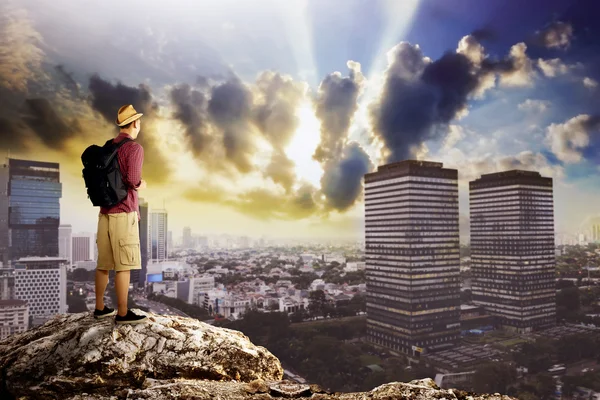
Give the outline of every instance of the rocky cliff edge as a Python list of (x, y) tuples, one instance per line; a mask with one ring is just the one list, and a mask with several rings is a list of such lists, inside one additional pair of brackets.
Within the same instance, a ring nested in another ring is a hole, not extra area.
[(316, 385), (304, 385), (283, 381), (283, 370), (278, 359), (265, 348), (253, 345), (248, 338), (239, 332), (212, 326), (193, 319), (148, 313), (148, 323), (137, 325), (115, 325), (114, 319), (95, 320), (90, 313), (58, 315), (44, 325), (0, 342), (0, 400), (59, 399), (63, 400), (128, 399), (232, 400), (285, 398), (358, 400), (427, 399), (494, 399), (511, 400), (506, 395), (477, 395), (455, 390), (441, 390), (429, 379), (404, 383), (390, 383), (363, 393), (327, 393)]

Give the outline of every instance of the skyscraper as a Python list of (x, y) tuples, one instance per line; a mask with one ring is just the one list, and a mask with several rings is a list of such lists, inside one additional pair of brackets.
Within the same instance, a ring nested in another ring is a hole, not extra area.
[(150, 248), (149, 209), (148, 203), (141, 198), (139, 200), (140, 219), (139, 223), (140, 231), (140, 240), (141, 262), (142, 266), (141, 270), (132, 270), (131, 275), (131, 283), (137, 283), (137, 287), (145, 287), (145, 283), (147, 272), (147, 268)]
[(0, 164), (0, 261), (6, 268), (10, 259), (9, 252), (10, 243), (9, 236), (8, 213), (9, 208), (8, 205), (8, 190), (9, 174), (8, 163)]
[(172, 251), (173, 247), (173, 235), (172, 231), (168, 231), (167, 238), (167, 251)]
[(376, 171), (365, 175), (365, 206), (367, 301), (367, 336), (372, 343), (417, 357), (421, 353), (449, 348), (458, 340), (460, 328), (459, 318), (460, 310), (458, 196), (457, 169), (444, 169), (441, 163), (408, 160), (381, 166)]
[(71, 259), (73, 264), (80, 261), (95, 260), (96, 245), (95, 238), (94, 234), (90, 233), (80, 233), (72, 235), (72, 257)]
[(58, 256), (59, 251), (58, 240), (58, 231), (60, 219), (60, 200), (62, 193), (62, 187), (60, 181), (59, 164), (25, 160), (9, 159), (8, 170), (8, 220), (10, 240), (10, 259), (14, 260), (22, 257), (35, 256)]
[(168, 225), (168, 216), (166, 210), (155, 210), (150, 212), (150, 228), (151, 260), (162, 261), (167, 259), (168, 251), (167, 239)]
[(183, 248), (185, 249), (189, 249), (193, 247), (192, 238), (192, 232), (190, 227), (184, 227), (183, 232)]
[(59, 257), (67, 259), (70, 266), (72, 262), (72, 229), (71, 225), (59, 225)]
[(470, 182), (471, 245), (472, 295), (474, 303), (484, 306), (489, 313), (499, 316), (504, 327), (521, 332), (525, 332), (553, 325), (556, 321), (555, 261), (553, 203), (553, 185), (552, 178), (543, 177), (537, 172), (513, 170), (504, 172), (483, 175), (480, 179)]

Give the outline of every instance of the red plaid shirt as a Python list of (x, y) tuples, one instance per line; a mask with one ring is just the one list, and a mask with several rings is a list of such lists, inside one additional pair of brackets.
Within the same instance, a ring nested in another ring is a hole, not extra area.
[[(123, 180), (128, 187), (128, 193), (126, 198), (118, 204), (109, 208), (101, 207), (100, 213), (105, 214), (138, 212), (138, 221), (140, 217), (137, 188), (141, 185), (141, 176), (144, 157), (143, 147), (134, 141), (130, 141), (122, 145), (118, 150), (117, 156)], [(126, 138), (133, 139), (128, 133), (120, 132), (118, 136), (114, 139), (114, 143), (118, 143)]]

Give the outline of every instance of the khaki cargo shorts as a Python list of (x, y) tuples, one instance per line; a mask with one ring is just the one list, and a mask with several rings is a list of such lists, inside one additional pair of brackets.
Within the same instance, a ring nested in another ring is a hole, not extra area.
[(108, 270), (123, 271), (137, 269), (141, 269), (141, 258), (139, 228), (137, 212), (129, 212), (131, 213), (99, 214), (97, 237), (98, 256), (97, 269), (102, 270)]

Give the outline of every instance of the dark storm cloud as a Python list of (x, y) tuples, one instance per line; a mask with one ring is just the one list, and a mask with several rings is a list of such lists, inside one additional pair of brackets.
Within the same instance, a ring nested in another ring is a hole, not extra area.
[(375, 130), (381, 137), (391, 153), (389, 161), (397, 161), (412, 157), (411, 150), (422, 142), (435, 136), (438, 132), (436, 126), (446, 124), (466, 107), (468, 94), (477, 87), (478, 81), (477, 76), (472, 73), (472, 63), (465, 55), (457, 53), (447, 53), (435, 62), (428, 62), (423, 56), (419, 48), (406, 43), (400, 43), (394, 50), (394, 58), (388, 69), (381, 99), (371, 107), (371, 115)]
[(55, 65), (55, 70), (58, 74), (60, 78), (63, 82), (65, 82), (67, 88), (70, 90), (77, 96), (79, 95), (79, 85), (75, 80), (72, 75), (72, 73), (67, 72), (64, 67), (63, 65), (57, 65), (56, 67)]
[(320, 162), (324, 162), (340, 154), (345, 141), (352, 118), (357, 108), (357, 100), (363, 78), (360, 67), (357, 63), (349, 62), (348, 65), (350, 69), (348, 77), (344, 77), (339, 73), (333, 73), (325, 77), (319, 87), (315, 102), (316, 116), (321, 120), (321, 139), (313, 157)]
[(116, 119), (118, 109), (123, 105), (128, 104), (132, 104), (137, 111), (146, 114), (150, 113), (158, 110), (158, 105), (152, 101), (152, 95), (148, 86), (141, 84), (137, 88), (124, 85), (120, 82), (115, 84), (104, 80), (97, 75), (93, 75), (90, 79), (89, 84), (89, 89), (92, 95), (91, 100), (92, 107), (105, 117), (109, 122), (113, 123)]
[(33, 131), (44, 144), (53, 149), (61, 149), (67, 140), (71, 138), (76, 134), (82, 130), (77, 120), (65, 121), (53, 108), (49, 101), (44, 98), (38, 98), (36, 99), (27, 99), (22, 111), (22, 119)]
[(182, 84), (173, 88), (170, 93), (172, 103), (174, 107), (174, 118), (180, 121), (185, 127), (185, 133), (195, 155), (199, 156), (203, 155), (210, 146), (212, 142), (212, 138), (208, 129), (208, 115), (207, 110), (208, 102), (205, 95), (201, 92), (193, 89), (187, 84)]
[(213, 87), (211, 91), (211, 97), (208, 103), (208, 111), (212, 120), (220, 130), (222, 134), (226, 158), (234, 164), (238, 171), (245, 173), (250, 172), (252, 168), (252, 164), (250, 158), (254, 149), (250, 134), (248, 123), (250, 119), (252, 107), (252, 94), (244, 84), (238, 79), (232, 79), (224, 83)]
[(492, 41), (496, 39), (497, 35), (495, 31), (490, 28), (486, 27), (474, 30), (471, 34), (474, 38), (481, 42), (482, 41)]
[(552, 49), (568, 49), (573, 38), (573, 28), (571, 24), (559, 21), (555, 21), (546, 28), (535, 33), (533, 42), (537, 45)]
[(364, 175), (373, 169), (373, 165), (369, 157), (357, 142), (352, 142), (347, 145), (341, 158), (325, 164), (324, 174), (321, 180), (322, 193), (326, 196), (327, 205), (331, 208), (341, 211), (344, 211), (352, 206), (362, 193), (362, 180)]
[[(144, 148), (144, 179), (154, 183), (161, 183), (166, 181), (170, 175), (171, 169), (167, 159), (160, 150), (156, 137), (166, 132), (156, 132), (154, 121), (159, 106), (154, 102), (149, 88), (145, 85), (140, 85), (136, 88), (124, 85), (120, 83), (113, 84), (102, 79), (97, 75), (90, 77), (89, 88), (91, 93), (90, 104), (94, 110), (98, 111), (110, 124), (114, 124), (117, 116), (118, 109), (125, 104), (132, 104), (138, 112), (144, 113), (141, 132), (137, 140)], [(107, 136), (113, 136), (114, 132), (107, 132)]]
[(26, 128), (22, 122), (2, 117), (0, 117), (0, 148), (4, 150), (20, 151), (25, 149), (24, 138), (24, 132)]

